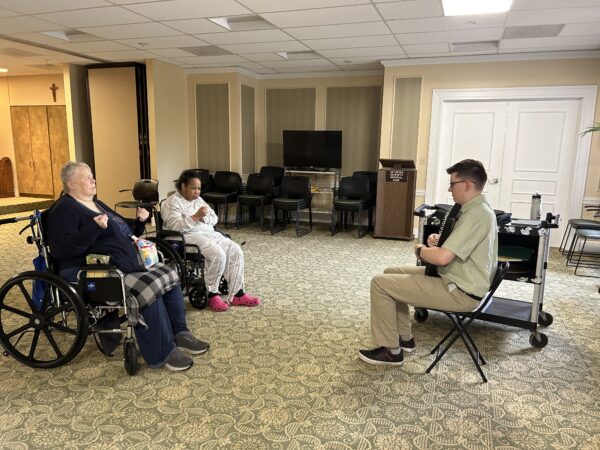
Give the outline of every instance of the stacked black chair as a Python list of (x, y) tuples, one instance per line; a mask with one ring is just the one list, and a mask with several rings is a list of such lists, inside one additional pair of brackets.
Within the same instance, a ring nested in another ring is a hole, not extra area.
[(354, 171), (352, 177), (362, 176), (366, 177), (369, 181), (369, 199), (371, 204), (371, 208), (369, 210), (369, 230), (373, 231), (373, 209), (376, 205), (377, 189), (377, 181), (378, 175), (376, 171)]
[[(298, 238), (312, 231), (312, 197), (310, 181), (308, 177), (304, 176), (284, 176), (282, 180), (280, 197), (274, 198), (271, 205), (271, 224), (270, 222), (271, 235), (284, 230), (287, 222), (287, 216), (292, 210), (296, 212), (295, 222), (296, 234)], [(309, 225), (300, 229), (300, 214), (303, 209), (308, 209), (309, 215)], [(283, 217), (280, 225), (276, 226), (277, 221), (277, 217), (279, 210), (283, 211)]]
[(214, 182), (213, 177), (210, 173), (208, 169), (195, 168), (197, 169), (191, 169), (198, 173), (199, 178), (201, 182), (201, 195), (212, 190), (213, 182)]
[(236, 203), (238, 197), (242, 192), (242, 183), (239, 173), (227, 171), (217, 171), (214, 176), (214, 183), (211, 190), (202, 194), (202, 198), (208, 203), (213, 205), (213, 208), (219, 217), (219, 209), (220, 205), (225, 205), (225, 211), (223, 223), (227, 226), (228, 224), (228, 211), (230, 203)]
[(442, 311), (453, 323), (453, 327), (439, 343), (432, 349), (431, 354), (436, 354), (436, 358), (426, 370), (427, 374), (433, 369), (458, 338), (462, 339), (484, 383), (487, 379), (480, 366), (486, 364), (485, 360), (468, 332), (469, 325), (481, 315), (486, 309), (492, 300), (495, 292), (508, 271), (510, 265), (507, 261), (499, 263), (488, 293), (482, 298), (476, 310), (471, 312), (458, 312)]
[(274, 166), (263, 166), (260, 170), (260, 175), (269, 175), (273, 179), (273, 183), (274, 187), (273, 192), (274, 197), (280, 196), (280, 189), (282, 180), (285, 174), (285, 170), (284, 167)]
[[(352, 215), (352, 221), (354, 221), (354, 213), (358, 212), (358, 221), (357, 232), (358, 238), (362, 238), (371, 229), (372, 205), (369, 195), (369, 181), (367, 177), (363, 176), (352, 177), (343, 177), (340, 182), (337, 198), (334, 198), (333, 202), (331, 218), (331, 235), (333, 236), (339, 232), (338, 223), (342, 223), (341, 227), (345, 230), (347, 223), (347, 215), (349, 211)], [(362, 224), (363, 220), (363, 211), (367, 211), (369, 216), (368, 227), (365, 229)]]
[(148, 208), (151, 213), (153, 208), (155, 208), (159, 198), (158, 185), (158, 180), (150, 179), (141, 179), (136, 181), (132, 189), (123, 189), (118, 192), (132, 192), (133, 200), (129, 201), (120, 201), (115, 204), (115, 210), (120, 207), (123, 208), (136, 208), (140, 207), (144, 208)]
[[(273, 193), (274, 185), (273, 179), (270, 175), (253, 173), (248, 176), (246, 187), (246, 192), (238, 196), (236, 220), (236, 226), (239, 228), (247, 225), (253, 217), (257, 208), (259, 215), (259, 221), (262, 231), (266, 230), (264, 223), (264, 212), (265, 206), (271, 205), (272, 201), (274, 197)], [(244, 206), (249, 207), (249, 219), (246, 221), (243, 220)]]

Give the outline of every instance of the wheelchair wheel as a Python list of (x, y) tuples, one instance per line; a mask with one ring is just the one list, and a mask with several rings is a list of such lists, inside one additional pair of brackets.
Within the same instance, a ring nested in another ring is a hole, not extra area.
[[(0, 342), (8, 354), (30, 367), (39, 368), (52, 368), (66, 364), (78, 354), (85, 343), (89, 327), (87, 312), (85, 306), (73, 287), (57, 276), (49, 272), (29, 271), (11, 277), (0, 289)], [(35, 301), (39, 298), (40, 302)]]
[(132, 339), (126, 339), (124, 342), (123, 352), (124, 356), (124, 363), (125, 369), (128, 375), (132, 376), (136, 374), (139, 370), (138, 357), (138, 353), (134, 343)]
[(157, 245), (157, 249), (162, 255), (162, 262), (176, 270), (180, 278), (180, 282), (183, 287), (186, 283), (187, 277), (188, 275), (186, 266), (181, 257), (173, 247), (166, 241), (160, 238), (148, 238)]
[(204, 309), (207, 305), (208, 298), (208, 294), (206, 286), (203, 280), (198, 280), (193, 282), (192, 286), (189, 292), (188, 297), (190, 303), (194, 308), (199, 309)]

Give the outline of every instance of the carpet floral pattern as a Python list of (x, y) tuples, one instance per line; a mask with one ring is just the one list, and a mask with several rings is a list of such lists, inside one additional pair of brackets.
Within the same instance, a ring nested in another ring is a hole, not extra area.
[[(0, 360), (0, 448), (123, 449), (417, 449), (600, 449), (600, 348), (598, 279), (574, 277), (556, 250), (551, 252), (544, 304), (554, 316), (554, 323), (545, 330), (550, 342), (543, 350), (530, 347), (528, 330), (487, 323), (475, 323), (472, 334), (489, 363), (484, 368), (490, 381), (483, 385), (462, 344), (456, 344), (431, 374), (424, 373), (432, 358), (428, 352), (447, 331), (448, 322), (432, 312), (426, 322), (412, 325), (418, 348), (399, 368), (372, 367), (357, 360), (357, 349), (370, 347), (369, 288), (370, 278), (390, 265), (415, 264), (410, 242), (357, 238), (351, 231), (331, 237), (323, 224), (299, 240), (291, 229), (274, 236), (259, 231), (256, 226), (230, 231), (235, 241), (244, 242), (247, 290), (264, 298), (259, 308), (233, 307), (223, 314), (188, 307), (188, 321), (193, 332), (213, 344), (208, 354), (196, 357), (192, 369), (178, 374), (145, 366), (132, 378), (124, 372), (120, 349), (112, 359), (101, 355), (90, 338), (80, 354), (68, 364), (52, 370), (34, 370), (6, 356)], [(0, 281), (29, 268), (35, 252), (18, 233), (20, 225), (0, 226)], [(501, 286), (501, 296), (531, 299), (532, 285), (509, 282)]]

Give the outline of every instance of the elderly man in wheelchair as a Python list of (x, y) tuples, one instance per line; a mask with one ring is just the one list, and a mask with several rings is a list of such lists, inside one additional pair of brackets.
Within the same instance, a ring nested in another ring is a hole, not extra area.
[[(50, 270), (56, 273), (25, 272), (10, 279), (0, 289), (0, 317), (9, 313), (25, 324), (13, 325), (4, 316), (0, 321), (0, 340), (6, 351), (21, 361), (34, 367), (53, 367), (64, 364), (74, 357), (82, 348), (89, 333), (99, 333), (106, 353), (110, 353), (121, 339), (120, 321), (126, 321), (124, 352), (125, 366), (129, 374), (137, 372), (137, 356), (133, 338), (133, 332), (142, 355), (150, 368), (165, 367), (174, 371), (187, 370), (194, 361), (182, 353), (201, 354), (208, 350), (209, 344), (194, 337), (187, 327), (182, 293), (177, 274), (172, 268), (159, 262), (146, 269), (141, 263), (131, 236), (142, 233), (149, 212), (138, 208), (137, 219), (131, 228), (125, 219), (95, 198), (96, 190), (95, 181), (89, 167), (82, 163), (67, 162), (62, 168), (61, 175), (65, 194), (46, 212), (33, 216), (30, 226), (33, 236), (27, 241), (37, 243), (41, 254), (49, 262)], [(110, 258), (109, 265), (86, 266), (86, 256), (92, 254), (101, 259)], [(28, 307), (16, 306), (15, 294), (22, 292)], [(79, 294), (63, 280), (78, 283)], [(118, 309), (123, 309), (126, 315), (119, 320)], [(117, 339), (106, 338), (109, 333), (119, 334)], [(31, 338), (22, 339), (28, 331), (34, 331)], [(41, 349), (41, 338), (45, 338), (46, 347)], [(41, 300), (36, 305), (36, 289)], [(109, 299), (99, 299), (105, 293)]]

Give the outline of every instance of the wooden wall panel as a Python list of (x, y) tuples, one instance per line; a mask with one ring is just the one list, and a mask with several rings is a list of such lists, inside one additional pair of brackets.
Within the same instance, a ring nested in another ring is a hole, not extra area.
[(33, 164), (31, 150), (31, 140), (29, 126), (29, 111), (27, 106), (15, 106), (10, 108), (15, 157), (15, 166), (17, 175), (17, 179), (20, 195), (35, 193), (34, 192), (35, 187), (33, 175)]
[(54, 192), (54, 196), (58, 197), (63, 189), (60, 177), (60, 169), (69, 159), (69, 149), (68, 134), (66, 116), (66, 106), (48, 106), (47, 108), (51, 161), (51, 168)]
[(267, 89), (266, 93), (267, 151), (267, 165), (283, 166), (283, 152), (282, 131), (285, 129), (296, 130), (315, 130), (316, 88), (293, 88), (291, 89)]
[(224, 170), (230, 170), (229, 112), (229, 95), (228, 84), (197, 84), (196, 89), (196, 101), (197, 155), (198, 167), (207, 169), (211, 171)]
[(255, 115), (254, 88), (250, 86), (242, 85), (241, 90), (242, 136), (242, 173), (247, 174), (255, 172)]
[(378, 169), (382, 92), (381, 86), (366, 86), (364, 87), (336, 87), (327, 89), (327, 100), (326, 125), (328, 130), (342, 130), (342, 176), (347, 176), (358, 170), (367, 170), (374, 171)]
[(50, 148), (47, 111), (46, 106), (29, 106), (29, 117), (31, 137), (31, 150), (33, 158), (34, 193), (38, 195), (46, 195), (53, 196), (54, 192), (53, 187), (51, 165)]

